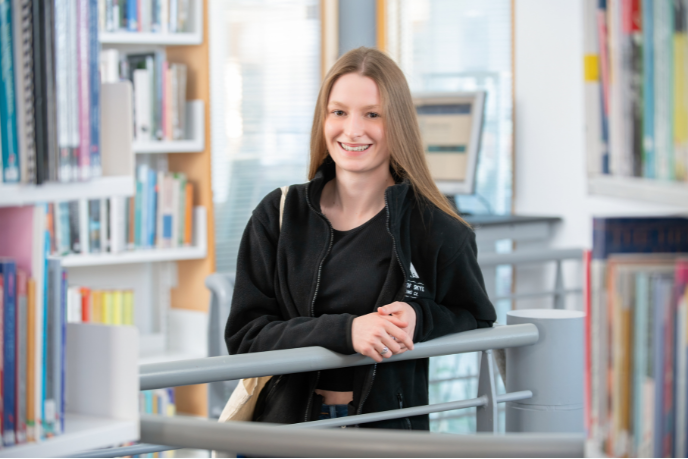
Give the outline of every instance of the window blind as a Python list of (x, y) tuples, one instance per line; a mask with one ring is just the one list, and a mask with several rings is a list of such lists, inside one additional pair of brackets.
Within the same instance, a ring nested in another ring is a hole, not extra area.
[(485, 121), (476, 179), (476, 196), (459, 196), (460, 210), (475, 213), (509, 213), (511, 209), (512, 183), (512, 91), (511, 36), (511, 0), (387, 0), (387, 35), (388, 51), (405, 73), (412, 92), (431, 92), (487, 90)]
[(217, 272), (234, 272), (239, 243), (252, 211), (264, 196), (279, 186), (306, 182), (311, 123), (320, 82), (320, 17), (318, 0), (212, 0), (210, 6), (210, 24), (212, 143), (212, 179), (214, 197)]

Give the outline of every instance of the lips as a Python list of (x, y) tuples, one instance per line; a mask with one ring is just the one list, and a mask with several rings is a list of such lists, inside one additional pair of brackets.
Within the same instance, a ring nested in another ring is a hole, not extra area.
[(343, 149), (348, 152), (360, 152), (365, 151), (370, 148), (373, 144), (347, 144), (340, 142), (338, 142), (342, 149)]

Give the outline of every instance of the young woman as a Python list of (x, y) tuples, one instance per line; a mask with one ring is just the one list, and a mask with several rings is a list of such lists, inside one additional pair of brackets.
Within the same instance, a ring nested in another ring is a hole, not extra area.
[[(428, 404), (428, 358), (377, 365), (385, 359), (413, 348), (413, 344), (457, 332), (491, 326), (497, 317), (485, 291), (482, 275), (477, 263), (475, 237), (469, 226), (456, 214), (432, 181), (426, 162), (411, 95), (403, 73), (391, 59), (376, 49), (360, 48), (343, 55), (326, 76), (318, 97), (311, 135), (309, 183), (289, 187), (280, 230), (280, 189), (273, 191), (255, 209), (245, 231), (239, 250), (235, 288), (225, 336), (230, 355), (319, 345), (342, 354), (362, 353), (378, 363), (368, 366), (274, 376), (260, 394), (253, 420), (280, 423), (293, 423)], [(429, 430), (428, 415), (360, 425), (366, 427)]]

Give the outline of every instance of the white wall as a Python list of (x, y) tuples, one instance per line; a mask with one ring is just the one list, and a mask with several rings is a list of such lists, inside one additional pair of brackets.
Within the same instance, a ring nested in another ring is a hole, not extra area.
[(643, 215), (687, 212), (688, 206), (682, 209), (663, 205), (634, 202), (629, 200), (591, 196), (587, 195), (585, 153), (583, 59), (583, 0), (515, 0), (515, 7), (515, 161), (515, 212), (520, 214), (561, 216), (563, 220), (556, 233), (552, 244), (561, 247), (591, 247), (592, 215)]

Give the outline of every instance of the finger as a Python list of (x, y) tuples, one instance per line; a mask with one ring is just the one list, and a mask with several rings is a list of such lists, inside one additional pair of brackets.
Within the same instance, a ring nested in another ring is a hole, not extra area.
[(389, 334), (397, 338), (396, 342), (400, 345), (405, 345), (409, 350), (413, 350), (413, 343), (410, 337), (404, 330), (398, 329), (398, 333), (394, 328), (396, 328), (392, 324), (388, 324), (388, 328), (387, 330)]
[(378, 308), (378, 312), (385, 315), (394, 314), (403, 310), (402, 306), (399, 302), (395, 302), (385, 306)]
[(392, 336), (386, 334), (381, 337), (381, 341), (382, 345), (388, 348), (391, 353), (387, 353), (382, 357), (391, 357), (391, 355), (397, 354), (401, 352), (400, 345), (397, 341), (392, 339)]
[(396, 316), (394, 316), (382, 315), (381, 317), (390, 323), (399, 328), (404, 328), (408, 326), (408, 322), (403, 320)]
[[(397, 353), (383, 342), (382, 341), (375, 347), (379, 349), (378, 350), (379, 355), (384, 359), (388, 359)], [(383, 352), (387, 347), (387, 351), (383, 354)]]
[[(369, 350), (362, 354), (371, 358), (377, 363), (378, 363), (382, 362), (383, 358), (379, 352), (375, 347), (371, 346)], [(380, 348), (381, 352), (382, 348)]]

